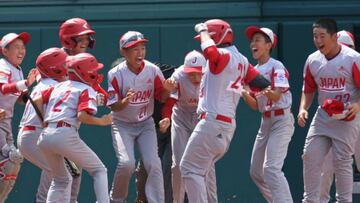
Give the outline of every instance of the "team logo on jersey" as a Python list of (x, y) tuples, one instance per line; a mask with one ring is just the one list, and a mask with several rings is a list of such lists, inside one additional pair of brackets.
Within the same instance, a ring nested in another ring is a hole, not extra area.
[(339, 72), (343, 72), (347, 70), (342, 66), (338, 69)]
[(336, 91), (343, 90), (345, 89), (346, 79), (344, 77), (330, 78), (321, 78), (320, 76), (320, 81), (319, 85), (322, 90), (329, 91)]
[(147, 84), (152, 84), (152, 80), (150, 79), (148, 79), (147, 82)]
[(117, 95), (115, 91), (110, 91), (109, 94), (108, 99), (109, 101), (113, 101), (113, 100), (117, 99)]

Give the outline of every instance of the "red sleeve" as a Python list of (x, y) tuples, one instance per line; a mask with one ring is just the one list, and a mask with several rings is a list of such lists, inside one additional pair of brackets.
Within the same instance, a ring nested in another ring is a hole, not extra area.
[(245, 84), (249, 84), (251, 81), (255, 79), (255, 77), (259, 75), (260, 74), (259, 71), (254, 68), (254, 66), (249, 63), (248, 66), (247, 72), (245, 78), (244, 77), (244, 82)]
[(316, 90), (317, 85), (310, 71), (310, 69), (309, 64), (306, 68), (306, 70), (304, 78), (304, 93), (314, 93)]
[(54, 88), (55, 87), (51, 87), (41, 92), (42, 97), (44, 105), (45, 103), (46, 105), (49, 101), (50, 96)]
[(94, 90), (99, 93), (104, 95), (104, 102), (106, 105), (108, 98), (109, 95), (107, 91), (102, 88), (99, 84), (95, 84), (93, 87)]
[(89, 95), (88, 90), (84, 90), (81, 94), (79, 98), (78, 108), (77, 110), (78, 112), (83, 111), (85, 111), (90, 114), (94, 114), (94, 109), (92, 109), (89, 105), (90, 101), (95, 99), (90, 98)]
[(165, 103), (162, 109), (162, 118), (167, 118), (171, 119), (172, 111), (173, 106), (176, 104), (177, 100), (173, 98), (168, 98)]
[(164, 90), (163, 84), (161, 78), (157, 75), (154, 80), (154, 87), (155, 91), (154, 92), (154, 96), (156, 100), (161, 100), (161, 95)]
[(204, 51), (204, 55), (209, 61), (209, 68), (211, 73), (214, 74), (218, 74), (222, 72), (224, 70), (230, 59), (230, 55), (227, 53), (224, 54), (220, 53), (215, 45), (214, 45), (207, 47)]
[(352, 69), (352, 73), (355, 84), (358, 89), (360, 89), (360, 72), (358, 67), (356, 63), (353, 63)]
[(122, 99), (123, 99), (123, 98), (122, 94), (120, 90), (120, 85), (119, 87), (118, 82), (116, 78), (114, 77), (111, 82), (111, 86), (112, 85), (114, 89), (116, 94), (118, 94), (119, 100)]

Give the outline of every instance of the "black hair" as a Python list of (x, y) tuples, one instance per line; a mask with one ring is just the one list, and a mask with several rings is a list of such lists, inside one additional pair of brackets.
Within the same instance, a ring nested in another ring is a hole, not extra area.
[(335, 20), (330, 18), (321, 18), (314, 22), (312, 27), (315, 28), (321, 28), (325, 29), (328, 33), (332, 35), (337, 33), (338, 31), (338, 29), (337, 24)]

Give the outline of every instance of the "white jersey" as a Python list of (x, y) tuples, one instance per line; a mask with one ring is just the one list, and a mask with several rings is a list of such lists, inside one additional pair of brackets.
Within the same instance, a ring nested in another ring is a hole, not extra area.
[(165, 79), (160, 69), (155, 65), (145, 60), (141, 72), (138, 74), (133, 73), (127, 66), (126, 61), (123, 62), (109, 71), (108, 74), (108, 89), (109, 95), (108, 105), (111, 105), (123, 99), (130, 88), (136, 92), (134, 98), (130, 102), (125, 108), (118, 112), (112, 112), (114, 122), (115, 121), (120, 121), (134, 123), (138, 122), (143, 121), (152, 116), (154, 109), (154, 98), (160, 99), (160, 95), (163, 89), (162, 82)]
[(280, 61), (270, 58), (265, 64), (259, 65), (254, 66), (261, 74), (265, 78), (270, 81), (273, 87), (281, 88), (282, 92), (281, 98), (276, 102), (271, 100), (263, 94), (255, 94), (258, 106), (259, 111), (262, 112), (274, 110), (279, 109), (286, 109), (291, 107), (292, 101), (292, 97), (291, 93), (289, 89), (290, 88), (288, 80), (289, 76), (288, 72), (284, 66)]
[[(0, 83), (6, 84), (20, 81), (25, 79), (24, 78), (23, 73), (21, 67), (16, 67), (9, 63), (6, 59), (2, 58), (1, 60), (0, 58)], [(5, 95), (0, 92), (0, 108), (5, 110), (6, 112), (6, 118), (12, 118), (13, 114), (14, 106), (18, 98), (21, 94), (20, 92), (7, 94)]]
[(95, 91), (91, 87), (86, 84), (80, 82), (68, 80), (57, 84), (55, 86), (48, 89), (42, 92), (42, 96), (45, 104), (47, 104), (45, 113), (44, 120), (49, 123), (62, 121), (67, 123), (77, 128), (81, 127), (80, 126), (80, 122), (77, 117), (77, 113), (81, 111), (85, 111), (90, 114), (95, 115), (97, 111), (96, 99), (96, 95)]
[(349, 102), (353, 103), (358, 101), (360, 94), (359, 90), (360, 86), (360, 54), (347, 46), (341, 46), (341, 50), (339, 54), (330, 60), (327, 60), (323, 54), (319, 50), (310, 55), (307, 60), (304, 69), (304, 82), (303, 91), (306, 93), (310, 93), (318, 91), (318, 103), (322, 104), (324, 100), (332, 98), (345, 103)]
[(183, 65), (178, 68), (177, 68), (173, 74), (172, 73), (171, 79), (173, 79), (177, 82), (178, 86), (178, 87), (175, 91), (170, 94), (170, 97), (175, 99), (178, 101), (177, 102), (174, 107), (175, 108), (184, 112), (186, 112), (195, 113), (197, 108), (199, 95), (199, 85), (196, 85), (192, 83), (189, 79), (187, 75), (184, 71), (184, 67)]
[(249, 64), (247, 58), (240, 53), (235, 46), (232, 46), (224, 48), (217, 48), (220, 53), (224, 54), (229, 56), (230, 58), (224, 69), (220, 73), (216, 74), (211, 73), (208, 59), (205, 69), (203, 70), (203, 74), (200, 86), (199, 101), (197, 112), (200, 114), (204, 112), (208, 112), (223, 115), (231, 118), (235, 118), (236, 110), (241, 94), (242, 83), (246, 76), (249, 68)]
[[(19, 127), (28, 126), (33, 126), (42, 128), (42, 125), (39, 118), (36, 113), (34, 108), (30, 102), (31, 101), (27, 101), (24, 111)], [(45, 79), (41, 79), (38, 84), (34, 87), (30, 96), (32, 97), (30, 98), (35, 98), (40, 95), (41, 95), (41, 92), (48, 89), (48, 88), (52, 87), (58, 83), (58, 82), (50, 78), (43, 78)], [(46, 108), (45, 106), (44, 111)]]

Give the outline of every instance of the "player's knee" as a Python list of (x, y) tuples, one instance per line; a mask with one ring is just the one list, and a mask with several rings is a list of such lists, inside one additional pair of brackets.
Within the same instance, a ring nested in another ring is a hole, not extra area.
[(132, 174), (135, 170), (135, 160), (123, 160), (119, 162), (117, 166), (117, 169), (127, 173), (128, 174)]
[(91, 171), (88, 171), (89, 175), (92, 176), (103, 175), (105, 174), (106, 176), (107, 172), (107, 168), (103, 165), (100, 167), (98, 167)]
[(161, 161), (159, 157), (155, 157), (157, 158), (153, 158), (152, 160), (143, 160), (144, 166), (147, 172), (149, 173), (149, 171), (154, 170), (161, 170)]

